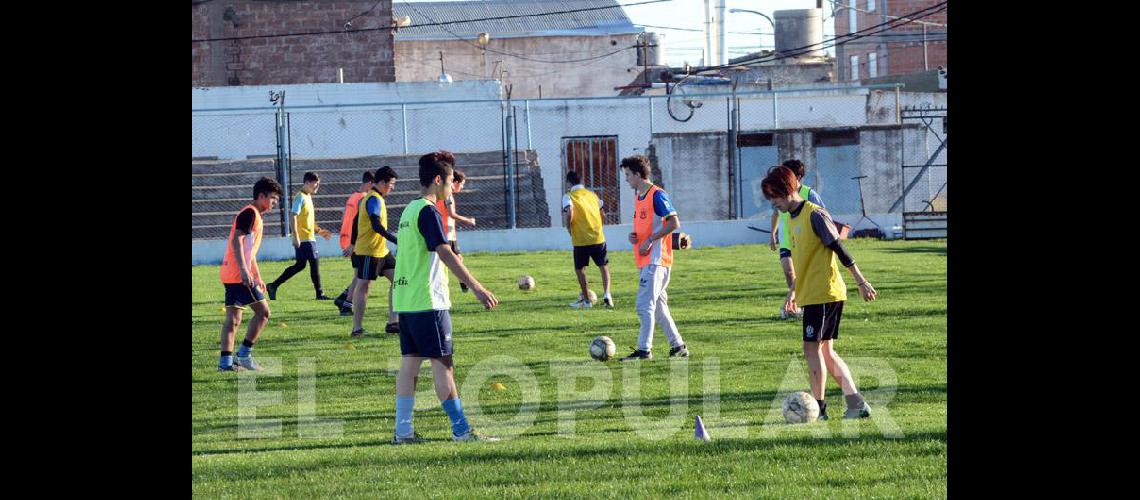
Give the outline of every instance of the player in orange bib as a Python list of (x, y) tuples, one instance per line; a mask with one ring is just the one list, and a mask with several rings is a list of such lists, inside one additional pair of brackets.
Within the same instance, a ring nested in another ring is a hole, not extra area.
[(626, 158), (621, 161), (627, 183), (636, 190), (634, 220), (634, 232), (630, 233), (629, 240), (634, 246), (634, 255), (640, 274), (636, 309), (640, 320), (640, 333), (636, 351), (620, 360), (627, 361), (652, 358), (651, 352), (654, 328), (658, 324), (664, 332), (671, 347), (669, 356), (689, 357), (689, 352), (676, 326), (669, 309), (666, 289), (669, 283), (673, 254), (671, 233), (680, 228), (679, 218), (666, 192), (655, 185), (649, 180), (650, 166), (648, 158), (639, 155)]
[[(345, 257), (349, 257), (355, 266), (357, 259), (352, 259), (354, 244), (352, 237), (353, 224), (357, 216), (357, 211), (360, 200), (370, 192), (374, 184), (374, 175), (372, 171), (364, 171), (358, 191), (352, 193), (348, 198), (342, 218), (342, 223), (340, 231), (340, 246)], [(334, 300), (334, 304), (339, 310), (341, 316), (349, 316), (353, 315), (351, 299), (354, 295), (357, 280), (354, 274), (349, 286)]]
[[(274, 208), (282, 195), (282, 186), (273, 179), (264, 177), (255, 183), (253, 190), (254, 202), (242, 209), (232, 223), (220, 270), (221, 280), (225, 289), (226, 316), (221, 329), (219, 371), (261, 370), (251, 357), (251, 350), (268, 322), (270, 311), (264, 292), (266, 285), (262, 279), (257, 264), (256, 257), (261, 242), (263, 229), (262, 214), (268, 212)], [(232, 350), (237, 329), (240, 325), (244, 308), (247, 304), (254, 310), (254, 317), (249, 323), (246, 336), (235, 360)]]

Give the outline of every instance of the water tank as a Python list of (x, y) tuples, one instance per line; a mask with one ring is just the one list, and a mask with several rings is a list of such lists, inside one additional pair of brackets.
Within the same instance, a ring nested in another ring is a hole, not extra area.
[(648, 41), (648, 65), (653, 66), (660, 66), (665, 65), (665, 57), (664, 34), (654, 33), (647, 33)]
[[(800, 57), (824, 56), (827, 52), (822, 48), (823, 34), (823, 9), (795, 9), (793, 10), (780, 10), (774, 11), (775, 36), (775, 49), (778, 54), (784, 55), (790, 52)], [(811, 45), (811, 50), (801, 49)]]

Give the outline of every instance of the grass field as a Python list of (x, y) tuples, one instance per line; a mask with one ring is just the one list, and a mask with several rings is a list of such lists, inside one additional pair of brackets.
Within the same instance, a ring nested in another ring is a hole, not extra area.
[[(846, 359), (876, 416), (870, 420), (788, 425), (772, 410), (789, 391), (807, 390), (799, 321), (780, 321), (776, 314), (786, 290), (776, 257), (765, 246), (753, 245), (678, 251), (669, 292), (672, 314), (693, 355), (687, 360), (668, 360), (668, 344), (659, 330), (655, 337), (654, 361), (597, 363), (587, 356), (589, 341), (598, 334), (613, 338), (622, 357), (634, 347), (639, 326), (635, 312), (636, 272), (630, 252), (610, 252), (616, 309), (573, 310), (566, 306), (578, 296), (569, 251), (465, 255), (468, 267), (502, 302), (496, 310), (485, 311), (452, 280), (453, 322), (458, 384), (467, 414), (477, 430), (506, 438), (498, 443), (451, 443), (450, 425), (432, 391), (430, 369), (422, 370), (414, 423), (427, 444), (389, 446), (394, 426), (394, 376), (399, 357), (398, 339), (383, 335), (350, 342), (351, 318), (338, 316), (331, 302), (314, 302), (307, 269), (285, 284), (271, 305), (273, 315), (254, 352), (256, 360), (280, 373), (217, 373), (216, 368), (223, 295), (216, 266), (199, 266), (192, 269), (192, 488), (194, 496), (312, 497), (332, 495), (418, 497), (626, 496), (849, 497), (946, 497), (946, 243), (852, 240), (846, 244), (881, 297), (874, 303), (863, 302), (845, 271), (849, 297), (835, 349)], [(326, 258), (320, 263), (326, 292), (335, 296), (352, 273), (348, 259)], [(382, 333), (386, 309), (387, 285), (374, 286), (365, 328)], [(244, 416), (281, 421), (266, 437), (239, 437), (239, 398)], [(827, 380), (830, 415), (841, 416), (845, 403), (834, 380)], [(695, 415), (701, 415), (714, 441), (706, 443), (693, 439)], [(261, 263), (265, 281), (274, 279), (289, 262)], [(536, 277), (536, 291), (518, 291), (515, 280), (523, 273)], [(597, 268), (589, 267), (590, 287), (602, 294)], [(332, 423), (331, 427), (312, 425), (312, 417)], [(503, 382), (507, 390), (491, 390), (493, 382)]]

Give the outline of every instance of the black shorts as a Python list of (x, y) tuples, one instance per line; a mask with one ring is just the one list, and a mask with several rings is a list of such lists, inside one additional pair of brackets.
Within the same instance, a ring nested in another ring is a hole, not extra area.
[(352, 259), (354, 269), (356, 269), (356, 277), (359, 279), (365, 279), (371, 281), (375, 280), (385, 271), (389, 269), (395, 269), (396, 265), (396, 261), (393, 253), (389, 253), (384, 257), (360, 256), (353, 254)]
[(357, 258), (357, 256), (354, 251), (350, 254), (350, 257), (351, 265), (353, 269), (357, 269), (359, 266), (360, 262)]
[(299, 245), (295, 249), (295, 258), (297, 262), (309, 261), (318, 259), (319, 257), (314, 241), (301, 241)]
[(439, 358), (452, 355), (451, 328), (451, 319), (448, 310), (433, 310), (428, 311), (409, 313), (399, 313), (400, 347), (402, 356), (411, 356), (433, 358)]
[(803, 342), (817, 342), (823, 340), (836, 340), (839, 335), (839, 327), (844, 301), (839, 301), (828, 303), (803, 306)]
[(265, 297), (260, 288), (255, 286), (253, 289), (241, 283), (233, 284), (225, 283), (225, 306), (230, 307), (243, 307), (256, 302), (264, 301)]
[(457, 240), (449, 240), (449, 245), (454, 254), (458, 255), (461, 253), (458, 245)]
[(588, 266), (589, 261), (593, 260), (594, 264), (599, 267), (608, 265), (608, 254), (605, 242), (599, 244), (582, 246), (575, 246), (573, 249), (574, 269), (581, 269)]

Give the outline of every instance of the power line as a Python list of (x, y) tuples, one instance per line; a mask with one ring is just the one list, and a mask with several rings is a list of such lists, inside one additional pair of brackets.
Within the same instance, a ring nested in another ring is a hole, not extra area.
[[(867, 14), (880, 15), (890, 18), (899, 19), (907, 19), (904, 17), (888, 15), (882, 12), (869, 11), (864, 9), (860, 9), (856, 7), (843, 6), (836, 0), (829, 0), (829, 2), (832, 6), (833, 17), (838, 10), (853, 10)], [(919, 24), (923, 24), (936, 26), (947, 27), (947, 24), (922, 21), (912, 21)]]
[(735, 64), (706, 67), (704, 70), (710, 70), (721, 69), (742, 64), (780, 60), (845, 44), (855, 40), (888, 31), (896, 24), (900, 26), (931, 15), (946, 10), (947, 0), (912, 13), (905, 18), (901, 17), (845, 35), (837, 36), (831, 39), (786, 51), (778, 55), (762, 56), (746, 61), (741, 61)]
[(346, 21), (344, 25), (345, 29), (351, 26), (351, 22), (356, 19), (370, 13), (380, 4), (382, 0), (378, 0), (369, 10), (355, 16)]
[[(673, 0), (648, 0), (641, 2), (600, 7), (593, 7), (535, 14), (525, 14), (438, 22), (434, 22), (427, 24), (416, 24), (402, 29), (411, 29), (419, 27), (440, 26), (483, 21), (535, 17), (601, 10), (631, 6), (669, 2)], [(287, 33), (263, 35), (257, 35), (196, 39), (192, 39), (192, 43), (269, 38), (296, 36), (359, 33), (392, 30), (396, 27), (378, 27), (353, 30), (320, 31)], [(405, 2), (401, 2), (410, 6), (412, 4)]]

